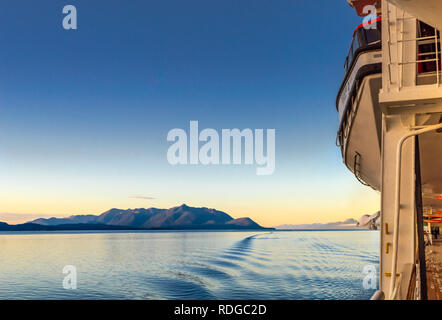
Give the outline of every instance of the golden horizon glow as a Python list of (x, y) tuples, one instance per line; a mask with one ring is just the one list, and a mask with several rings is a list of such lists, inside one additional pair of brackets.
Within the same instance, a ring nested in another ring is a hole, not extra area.
[[(221, 199), (193, 200), (184, 197), (178, 200), (167, 200), (157, 199), (147, 200), (128, 197), (126, 198), (105, 197), (101, 199), (84, 197), (81, 202), (77, 199), (69, 197), (60, 198), (55, 202), (39, 197), (31, 197), (24, 203), (13, 199), (0, 196), (0, 221), (12, 224), (24, 223), (37, 218), (66, 217), (73, 215), (88, 214), (98, 215), (112, 208), (127, 209), (156, 207), (166, 209), (178, 206), (184, 203), (193, 207), (207, 207), (226, 212), (234, 218), (248, 217), (263, 226), (270, 227), (285, 224), (301, 224), (324, 223), (343, 221), (350, 218), (357, 219), (364, 214), (371, 214), (379, 210), (379, 196), (377, 192), (362, 186), (356, 186), (349, 194), (345, 194), (340, 197), (331, 191), (328, 195), (322, 193), (321, 197), (314, 194), (302, 193), (297, 195), (281, 192), (278, 197), (268, 199), (230, 198), (226, 200)], [(37, 212), (34, 208), (39, 208)], [(5, 216), (10, 218), (4, 219)]]

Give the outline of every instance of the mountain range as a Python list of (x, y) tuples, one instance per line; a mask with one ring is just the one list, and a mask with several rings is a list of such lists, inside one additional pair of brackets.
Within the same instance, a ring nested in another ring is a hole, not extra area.
[(357, 220), (351, 218), (344, 221), (325, 223), (301, 224), (295, 225), (287, 224), (276, 226), (275, 229), (282, 230), (352, 230), (357, 229), (355, 230), (361, 229), (357, 225)]
[(184, 204), (180, 206), (167, 209), (150, 208), (146, 209), (142, 208), (125, 210), (113, 208), (99, 215), (75, 215), (64, 218), (41, 218), (19, 225), (9, 225), (5, 223), (0, 223), (0, 231), (29, 230), (92, 230), (92, 229), (105, 230), (140, 229), (138, 230), (153, 229), (265, 229), (249, 218), (241, 218), (235, 219), (226, 213), (215, 209), (191, 207)]

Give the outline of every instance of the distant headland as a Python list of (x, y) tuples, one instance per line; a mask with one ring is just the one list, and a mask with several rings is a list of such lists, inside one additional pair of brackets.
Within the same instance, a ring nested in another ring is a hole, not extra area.
[(75, 230), (183, 230), (273, 230), (273, 228), (266, 228), (259, 225), (251, 219), (246, 217), (235, 219), (225, 212), (203, 207), (191, 207), (184, 204), (180, 206), (167, 209), (150, 208), (126, 209), (127, 210), (113, 208), (99, 215), (74, 215), (64, 218), (41, 218), (21, 224), (14, 225), (10, 225), (6, 223), (0, 222), (0, 231), (52, 231)]

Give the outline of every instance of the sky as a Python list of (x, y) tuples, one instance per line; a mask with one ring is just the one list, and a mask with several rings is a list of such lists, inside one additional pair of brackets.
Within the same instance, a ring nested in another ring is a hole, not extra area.
[[(343, 65), (354, 28), (363, 21), (345, 1), (273, 0), (188, 0), (144, 0), (24, 1), (7, 1), (0, 5), (0, 191), (0, 221), (17, 223), (41, 216), (65, 216), (75, 214), (98, 214), (112, 208), (167, 208), (183, 204), (215, 208), (226, 212), (236, 218), (247, 216), (264, 226), (337, 221), (379, 211), (379, 194), (360, 184), (342, 162), (339, 149), (335, 145), (338, 117), (335, 107), (335, 98), (343, 76)], [(256, 165), (170, 165), (167, 160), (167, 151), (171, 144), (166, 138), (172, 128), (181, 128), (188, 132), (191, 120), (198, 120), (200, 129), (276, 129), (276, 168), (273, 175), (256, 176)], [(63, 29), (63, 6), (73, 4), (77, 10), (77, 30)]]

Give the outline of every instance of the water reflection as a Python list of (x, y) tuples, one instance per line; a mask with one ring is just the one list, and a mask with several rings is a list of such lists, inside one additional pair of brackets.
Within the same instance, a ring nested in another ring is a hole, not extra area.
[[(33, 233), (0, 233), (0, 299), (7, 299), (368, 299), (374, 291), (362, 289), (363, 267), (368, 264), (378, 265), (379, 233), (371, 231), (300, 231), (294, 232), (171, 232)], [(62, 286), (63, 275), (62, 270), (65, 265), (75, 265), (78, 273), (77, 290), (65, 290)]]

